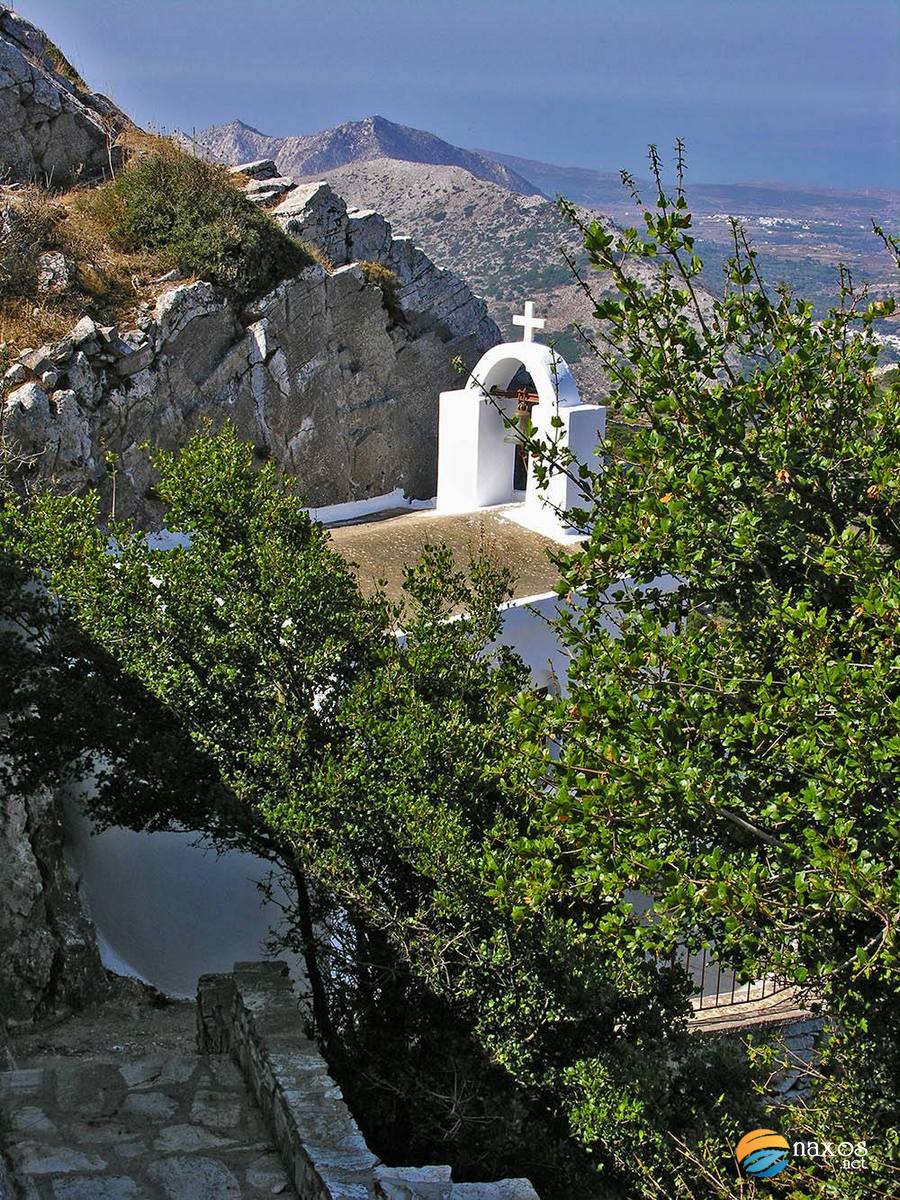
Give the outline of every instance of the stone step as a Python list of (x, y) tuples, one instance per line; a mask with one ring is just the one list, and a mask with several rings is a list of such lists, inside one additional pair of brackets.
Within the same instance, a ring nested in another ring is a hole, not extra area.
[(494, 1182), (454, 1184), (450, 1166), (386, 1167), (370, 1152), (316, 1043), (304, 1036), (298, 1003), (285, 962), (237, 962), (231, 975), (207, 975), (200, 978), (198, 992), (198, 1046), (216, 1053), (230, 1052), (240, 1065), (247, 1083), (257, 1100), (291, 1178), (302, 1200), (540, 1200), (526, 1179), (507, 1179)]

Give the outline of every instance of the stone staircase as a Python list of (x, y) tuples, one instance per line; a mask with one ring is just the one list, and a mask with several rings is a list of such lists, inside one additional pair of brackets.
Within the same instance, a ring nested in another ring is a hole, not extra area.
[(229, 1058), (187, 1054), (156, 1054), (122, 1061), (46, 1059), (24, 1069), (0, 1072), (0, 1137), (22, 1200), (238, 1200), (273, 1196), (296, 1197), (238, 1069)]
[(153, 1017), (147, 1006), (124, 1010), (113, 1025), (87, 1021), (83, 1035), (71, 1024), (60, 1025), (58, 1035), (31, 1047), (20, 1039), (19, 1069), (0, 1070), (0, 1200), (241, 1200), (276, 1195), (292, 1200), (540, 1200), (525, 1178), (466, 1184), (453, 1181), (450, 1166), (387, 1167), (369, 1149), (315, 1043), (304, 1036), (298, 1004), (285, 963), (237, 963), (232, 974), (201, 977), (196, 1012), (198, 1053), (192, 1053), (184, 1022), (193, 1006)]

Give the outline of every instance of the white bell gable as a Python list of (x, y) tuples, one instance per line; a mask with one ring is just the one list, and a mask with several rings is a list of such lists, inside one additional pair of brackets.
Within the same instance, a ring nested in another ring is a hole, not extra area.
[(514, 490), (516, 445), (514, 432), (508, 422), (516, 420), (517, 398), (495, 394), (505, 392), (521, 367), (527, 370), (538, 398), (530, 417), (540, 439), (569, 448), (581, 462), (591, 462), (595, 448), (605, 434), (606, 408), (582, 403), (575, 380), (566, 361), (553, 348), (533, 341), (533, 331), (544, 323), (533, 316), (533, 303), (527, 302), (524, 316), (512, 319), (523, 326), (523, 340), (494, 346), (481, 357), (464, 388), (440, 394), (437, 509), (440, 513), (463, 512), (509, 504), (506, 515), (550, 537), (565, 541), (571, 532), (561, 514), (579, 504), (578, 486), (563, 471), (555, 472), (541, 486), (529, 462), (525, 495)]

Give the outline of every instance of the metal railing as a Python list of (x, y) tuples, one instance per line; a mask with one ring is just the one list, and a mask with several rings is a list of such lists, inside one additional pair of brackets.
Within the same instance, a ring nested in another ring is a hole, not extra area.
[(790, 992), (790, 985), (783, 979), (776, 976), (765, 976), (755, 981), (741, 982), (734, 971), (722, 967), (705, 947), (699, 952), (690, 953), (685, 949), (680, 950), (666, 965), (681, 967), (692, 979), (694, 984), (693, 1008), (697, 1011), (752, 1004)]

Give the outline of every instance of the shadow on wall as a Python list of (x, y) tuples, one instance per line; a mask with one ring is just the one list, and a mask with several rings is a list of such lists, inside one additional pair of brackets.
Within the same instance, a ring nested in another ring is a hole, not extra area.
[[(267, 900), (257, 885), (272, 878), (272, 865), (248, 853), (233, 851), (220, 855), (194, 833), (166, 832), (144, 833), (115, 827), (97, 835), (74, 796), (65, 804), (66, 858), (78, 877), (82, 900), (95, 925), (102, 962), (112, 971), (144, 980), (174, 998), (193, 998), (200, 974), (231, 971), (235, 962), (264, 957), (266, 941), (282, 922), (282, 913), (276, 902), (287, 894), (275, 879), (274, 901)], [(289, 960), (292, 975), (298, 982), (304, 979), (301, 961), (281, 953), (278, 957)]]

